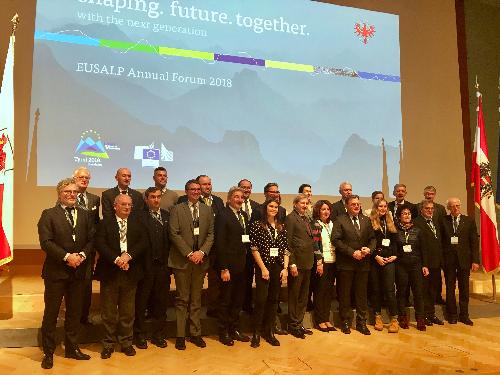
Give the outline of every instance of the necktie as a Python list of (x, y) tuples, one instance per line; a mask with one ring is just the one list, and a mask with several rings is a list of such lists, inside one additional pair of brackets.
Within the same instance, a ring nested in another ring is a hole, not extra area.
[(435, 237), (437, 238), (437, 235), (436, 230), (433, 223), (431, 219), (428, 219), (426, 220), (428, 225), (432, 231)]
[(355, 228), (359, 235), (360, 231), (360, 228), (358, 220), (359, 219), (355, 216), (353, 216), (352, 221), (353, 219), (353, 223)]
[(73, 212), (74, 208), (72, 207), (66, 207), (67, 214), (67, 218), (70, 223), (72, 227), (74, 227), (74, 223)]
[[(196, 204), (193, 204), (193, 209), (192, 214), (193, 218), (193, 222), (197, 223), (199, 218), (199, 216), (198, 209)], [(196, 224), (195, 226), (197, 226)]]
[(238, 221), (239, 219), (240, 224), (245, 231), (245, 223), (242, 213), (241, 215), (241, 211), (237, 211)]
[(453, 226), (454, 234), (458, 233), (457, 232), (458, 225), (457, 218), (458, 217), (453, 217)]
[(125, 243), (126, 242), (127, 224), (126, 220), (122, 220), (119, 222), (120, 226), (119, 230), (120, 236), (120, 241), (121, 243)]
[(247, 199), (244, 204), (244, 210), (248, 215), (249, 217), (250, 215), (249, 210), (249, 206), (248, 201)]
[(86, 208), (86, 206), (84, 198), (83, 193), (79, 193), (78, 196), (78, 205), (83, 208)]
[(161, 213), (159, 211), (157, 212), (151, 211), (152, 216), (161, 224), (163, 225), (162, 219), (161, 217)]
[(203, 198), (206, 205), (211, 206), (212, 201), (211, 200), (209, 197), (204, 197), (206, 198)]

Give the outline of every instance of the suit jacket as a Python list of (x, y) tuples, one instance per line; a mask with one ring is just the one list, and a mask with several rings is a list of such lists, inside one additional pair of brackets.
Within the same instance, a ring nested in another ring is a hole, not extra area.
[[(106, 190), (102, 194), (102, 213), (103, 219), (106, 217), (115, 217), (115, 212), (113, 206), (114, 200), (116, 196), (120, 194), (120, 190), (117, 185), (116, 187)], [(131, 196), (133, 205), (132, 212), (133, 213), (141, 212), (144, 208), (144, 202), (143, 195), (139, 191), (129, 188), (128, 189), (128, 195)]]
[(165, 209), (160, 209), (161, 217), (161, 223), (151, 215), (150, 211), (146, 208), (142, 213), (141, 211), (140, 219), (146, 230), (148, 241), (147, 249), (144, 255), (144, 269), (145, 273), (149, 273), (153, 267), (153, 263), (158, 263), (163, 265), (168, 270), (168, 261), (170, 245), (169, 240), (169, 214)]
[(333, 243), (336, 249), (336, 259), (337, 269), (346, 270), (355, 270), (368, 271), (370, 268), (370, 256), (366, 256), (361, 260), (357, 260), (352, 257), (354, 251), (366, 247), (370, 248), (371, 253), (375, 252), (376, 244), (376, 239), (370, 219), (360, 213), (358, 217), (360, 228), (360, 234), (357, 232), (351, 219), (347, 214), (338, 216), (333, 224), (332, 233)]
[(100, 204), (100, 197), (87, 191), (86, 190), (86, 194), (87, 202), (85, 206), (78, 205), (78, 199), (77, 202), (78, 207), (83, 209), (89, 212), (90, 216), (94, 218), (94, 224), (98, 224), (100, 220), (99, 212)]
[(242, 227), (236, 215), (231, 208), (227, 207), (215, 217), (215, 252), (216, 256), (215, 263), (215, 268), (218, 270), (229, 269), (230, 272), (239, 273), (243, 272), (245, 268), (246, 258), (247, 254), (250, 250), (249, 243), (242, 243), (242, 234), (250, 234), (250, 224), (246, 213), (242, 210), (242, 216), (245, 223), (246, 232)]
[[(405, 204), (409, 205), (412, 217), (412, 219), (414, 219), (419, 215), (419, 211), (418, 210), (417, 205), (414, 204), (406, 200), (405, 199)], [(388, 203), (388, 209), (392, 214), (395, 222), (399, 221), (399, 220), (396, 215), (395, 208), (395, 201), (392, 201)]]
[[(249, 202), (251, 210), (251, 214), (249, 219), (251, 223), (252, 222), (258, 217), (260, 208), (260, 204), (257, 202), (251, 199), (249, 199)], [(244, 207), (244, 205), (242, 208), (243, 211)]]
[[(444, 266), (446, 267), (449, 260), (457, 254), (460, 268), (463, 269), (470, 269), (472, 263), (480, 264), (479, 257), (479, 247), (477, 230), (475, 221), (471, 218), (464, 215), (460, 215), (460, 219), (456, 234), (454, 234), (453, 228), (452, 215), (446, 215), (443, 219), (443, 248)], [(458, 244), (451, 245), (451, 236), (458, 236)]]
[[(258, 205), (260, 206), (252, 212), (252, 216), (251, 221), (260, 220), (262, 220), (262, 215), (264, 214), (265, 216), (264, 209), (263, 203), (262, 205)], [(287, 212), (285, 208), (281, 206), (278, 206), (278, 211), (277, 218), (278, 222), (283, 223), (284, 225), (287, 216)]]
[(332, 211), (330, 217), (331, 220), (334, 221), (334, 219), (338, 217), (338, 216), (345, 215), (347, 211), (346, 210), (343, 200), (341, 199), (333, 204), (332, 207)]
[(296, 264), (298, 269), (310, 270), (313, 267), (315, 258), (315, 250), (317, 259), (322, 259), (321, 253), (316, 248), (312, 233), (313, 223), (307, 222), (300, 216), (296, 210), (294, 210), (285, 218), (285, 225), (287, 236), (288, 247), (290, 252), (289, 265)]
[[(194, 236), (193, 232), (194, 228), (191, 211), (186, 201), (173, 207), (170, 212), (169, 232), (171, 244), (168, 263), (169, 267), (180, 269), (186, 269), (189, 261), (187, 257), (193, 250), (194, 242)], [(205, 253), (204, 260), (201, 267), (206, 270), (210, 264), (208, 259), (214, 240), (214, 216), (212, 208), (204, 204), (199, 204), (199, 230), (198, 245), (199, 249)]]
[(423, 216), (418, 216), (413, 222), (416, 227), (420, 228), (420, 242), (422, 250), (425, 255), (424, 257), (427, 261), (427, 267), (437, 269), (441, 267), (443, 259), (442, 239), (441, 226), (441, 222), (433, 219), (433, 224), (436, 231), (436, 237)]
[[(75, 240), (73, 240), (73, 229), (67, 218), (65, 211), (59, 203), (55, 207), (44, 210), (38, 222), (38, 230), (40, 246), (46, 255), (42, 271), (42, 278), (49, 280), (56, 280), (67, 279), (71, 277), (78, 279), (90, 279), (90, 260), (93, 247), (94, 225), (92, 220), (87, 211), (77, 208), (75, 232)], [(66, 254), (75, 252), (78, 253), (83, 252), (87, 258), (80, 266), (75, 269), (71, 267), (63, 260)]]
[[(212, 194), (212, 204), (210, 207), (212, 208), (214, 216), (215, 216), (220, 212), (224, 210), (225, 206), (223, 200), (219, 197)], [(188, 201), (187, 197), (188, 196), (184, 195), (180, 197), (179, 198), (177, 202), (178, 203), (183, 203)], [(199, 201), (204, 204), (206, 204), (205, 203), (202, 197), (200, 197)]]
[(171, 207), (173, 206), (177, 203), (178, 199), (179, 198), (177, 193), (172, 190), (168, 189), (166, 189), (162, 194), (160, 205), (161, 208), (167, 211), (170, 211)]
[(137, 216), (130, 215), (127, 220), (127, 251), (132, 258), (129, 262), (129, 270), (123, 271), (114, 263), (117, 257), (121, 255), (119, 230), (119, 226), (115, 216), (109, 216), (104, 218), (99, 224), (95, 241), (95, 246), (99, 256), (96, 267), (95, 272), (96, 279), (102, 281), (110, 281), (120, 273), (124, 271), (131, 281), (136, 282), (142, 278), (144, 273), (143, 257), (148, 245), (148, 241), (145, 229), (140, 220)]

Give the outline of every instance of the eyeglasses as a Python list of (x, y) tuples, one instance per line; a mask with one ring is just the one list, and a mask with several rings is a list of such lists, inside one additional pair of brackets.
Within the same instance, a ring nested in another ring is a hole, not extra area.
[(201, 188), (189, 188), (186, 190), (191, 191), (201, 191)]
[(67, 195), (76, 195), (80, 192), (77, 190), (62, 190), (62, 194), (63, 193)]
[(88, 176), (77, 176), (76, 179), (81, 180), (90, 180), (90, 177)]

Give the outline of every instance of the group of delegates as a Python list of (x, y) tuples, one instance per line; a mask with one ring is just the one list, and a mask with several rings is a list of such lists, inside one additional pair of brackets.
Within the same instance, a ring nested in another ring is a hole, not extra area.
[[(43, 369), (52, 368), (56, 341), (55, 335), (57, 318), (63, 297), (66, 305), (64, 346), (66, 357), (86, 361), (91, 357), (80, 350), (77, 340), (79, 327), (89, 324), (92, 277), (100, 281), (101, 317), (105, 332), (102, 342), (101, 359), (111, 358), (117, 342), (126, 356), (136, 355), (134, 347), (147, 349), (146, 311), (152, 319), (151, 343), (161, 348), (166, 347), (166, 314), (171, 275), (175, 278), (176, 350), (186, 350), (186, 337), (199, 348), (207, 346), (201, 335), (201, 296), (205, 277), (208, 273), (207, 315), (218, 318), (220, 343), (231, 347), (235, 341), (248, 342), (254, 348), (260, 346), (261, 338), (273, 346), (281, 345), (275, 334), (288, 334), (303, 339), (314, 332), (304, 327), (303, 320), (311, 294), (316, 328), (322, 332), (337, 331), (330, 319), (332, 299), (335, 290), (339, 300), (340, 328), (343, 333), (350, 334), (353, 317), (352, 304), (356, 309), (356, 330), (367, 336), (368, 296), (375, 315), (374, 329), (381, 331), (385, 327), (381, 317), (382, 300), (386, 303), (390, 315), (389, 332), (410, 328), (406, 305), (411, 287), (418, 330), (425, 330), (426, 326), (444, 323), (435, 316), (434, 303), (441, 290), (441, 268), (445, 270), (447, 316), (449, 323), (473, 324), (468, 315), (468, 279), (471, 271), (479, 268), (477, 232), (474, 221), (461, 213), (458, 198), (448, 198), (449, 214), (433, 200), (437, 191), (431, 185), (424, 190), (424, 199), (418, 206), (406, 201), (406, 187), (398, 183), (394, 189), (395, 201), (388, 203), (381, 192), (372, 193), (373, 207), (363, 213), (359, 199), (348, 182), (341, 183), (339, 189), (342, 199), (332, 204), (325, 199), (312, 204), (312, 186), (303, 183), (293, 201), (293, 211), (288, 214), (282, 206), (278, 183), (268, 183), (264, 188), (265, 201), (260, 204), (251, 199), (252, 183), (244, 178), (228, 192), (226, 204), (213, 193), (210, 176), (202, 175), (185, 183), (185, 195), (180, 197), (167, 187), (168, 175), (164, 167), (155, 168), (153, 176), (154, 184), (142, 193), (130, 187), (132, 177), (129, 168), (119, 168), (115, 176), (117, 186), (103, 192), (101, 198), (89, 192), (90, 172), (84, 167), (77, 169), (72, 177), (58, 182), (56, 206), (43, 211), (38, 224), (40, 244), (46, 255), (42, 272), (45, 288), (45, 309), (42, 324)], [(283, 282), (287, 284), (288, 300), (287, 325), (278, 324), (279, 296)], [(253, 330), (251, 338), (239, 329), (239, 318), (242, 308), (251, 314)], [(456, 306), (455, 286), (457, 279), (459, 290), (459, 311)], [(254, 278), (256, 287), (253, 297), (252, 286)], [(102, 204), (102, 221), (98, 214)]]

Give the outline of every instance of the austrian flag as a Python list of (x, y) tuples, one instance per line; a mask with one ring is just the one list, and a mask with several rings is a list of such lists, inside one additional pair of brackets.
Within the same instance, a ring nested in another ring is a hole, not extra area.
[(482, 96), (478, 91), (477, 125), (474, 149), (472, 157), (472, 182), (475, 192), (474, 197), (476, 206), (480, 209), (480, 229), (481, 245), (482, 263), (486, 272), (490, 272), (496, 270), (500, 264), (500, 252), (496, 218), (495, 205), (491, 180), (491, 170), (489, 162), (487, 145), (486, 140), (482, 101)]

